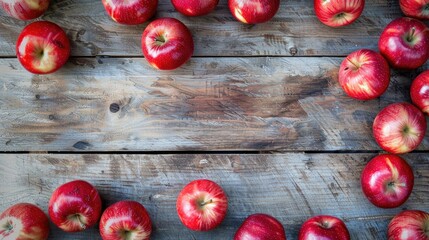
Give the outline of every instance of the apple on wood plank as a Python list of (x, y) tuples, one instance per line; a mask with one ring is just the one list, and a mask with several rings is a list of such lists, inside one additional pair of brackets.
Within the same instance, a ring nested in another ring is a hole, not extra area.
[(143, 55), (144, 55), (146, 59), (154, 68), (162, 70), (172, 70), (181, 66), (191, 58), (194, 50), (194, 42), (190, 31), (182, 22), (174, 18), (161, 18), (153, 21), (146, 27), (142, 35), (141, 42)]
[(417, 18), (425, 20), (429, 20), (429, 0), (400, 0), (399, 3), (400, 3), (400, 7), (403, 12), (406, 16)]
[(259, 213), (253, 214), (247, 217), (237, 231), (234, 236), (234, 240), (286, 240), (285, 230), (282, 224), (278, 220), (271, 216), (266, 214)]
[(228, 0), (228, 6), (233, 16), (239, 21), (243, 23), (252, 24), (257, 24), (266, 22), (270, 20), (274, 17), (278, 10), (280, 5), (280, 0)]
[(40, 17), (44, 13), (45, 13), (49, 6), (49, 0), (0, 0), (0, 3), (4, 11), (9, 15), (17, 19), (24, 20), (29, 20), (34, 19)]
[(389, 105), (380, 111), (375, 118), (373, 124), (373, 134), (379, 146), (386, 151), (396, 154), (400, 154), (410, 152), (417, 148), (422, 141), (426, 132), (426, 128), (427, 126), (425, 116), (420, 110), (410, 103), (402, 102), (404, 103), (396, 103)]
[(182, 223), (188, 228), (195, 231), (208, 231), (213, 229), (220, 225), (227, 213), (228, 203), (227, 196), (221, 187), (216, 183), (210, 180), (204, 179), (198, 179), (189, 183), (182, 189), (177, 198), (176, 207), (178, 215)]
[(152, 226), (150, 217), (143, 205), (138, 202), (123, 200), (125, 201), (120, 201), (108, 207), (102, 214), (99, 226), (101, 236), (103, 240), (149, 240), (152, 230)]
[(328, 26), (333, 27), (340, 27), (348, 25), (354, 22), (362, 13), (364, 8), (365, 2), (364, 0), (328, 0), (330, 1), (322, 0), (314, 0), (314, 10), (317, 17), (322, 23)]
[(423, 211), (417, 210), (405, 210), (395, 216), (391, 221), (388, 226), (388, 240), (429, 240), (429, 213)]
[(306, 221), (302, 226), (299, 233), (298, 240), (313, 240), (317, 239), (330, 240), (350, 240), (350, 235), (348, 230), (344, 222), (340, 219), (336, 217), (327, 215), (320, 215), (311, 218)]
[(0, 238), (7, 240), (25, 240), (29, 239), (42, 240), (47, 240), (49, 233), (49, 222), (48, 218), (44, 212), (38, 207), (32, 204), (28, 203), (19, 203), (10, 207), (3, 212), (0, 216)]
[(49, 215), (53, 223), (64, 231), (69, 232), (77, 232), (82, 231), (96, 224), (100, 218), (102, 202), (98, 192), (90, 183), (82, 180), (76, 180), (64, 184), (58, 187), (53, 193), (49, 202), (48, 209)]
[(381, 53), (386, 59), (392, 67), (402, 69), (415, 69), (423, 65), (429, 59), (429, 29), (424, 23), (416, 19), (406, 17), (402, 17), (394, 20), (387, 25), (381, 34), (378, 44)]
[(388, 87), (390, 82), (390, 69), (386, 60), (378, 53), (367, 49), (361, 49), (350, 54), (345, 58), (341, 64), (339, 72), (339, 83), (348, 96), (360, 100), (368, 100), (376, 98), (382, 95)]
[(182, 14), (191, 17), (207, 15), (208, 14), (214, 10), (218, 4), (219, 0), (171, 0), (171, 2), (176, 10)]
[(36, 74), (48, 74), (56, 71), (66, 63), (70, 55), (70, 44), (66, 34), (61, 27), (54, 23), (46, 21), (37, 21), (28, 25), (23, 29), (18, 38), (16, 44), (16, 51), (17, 57), (23, 67), (30, 72)]
[(384, 154), (374, 157), (365, 167), (361, 176), (361, 185), (363, 192), (370, 202), (376, 206), (382, 208), (393, 208), (401, 206), (409, 197), (412, 191), (414, 184), (414, 175), (411, 166), (403, 159), (397, 155), (389, 154)]
[(427, 114), (429, 114), (429, 70), (426, 70), (416, 77), (414, 81), (413, 81), (410, 89), (410, 93), (412, 101), (420, 110)]
[(128, 1), (120, 0), (102, 0), (105, 9), (108, 14), (115, 22), (123, 24), (132, 25), (142, 24), (151, 18), (156, 12), (158, 4), (158, 0), (126, 0)]

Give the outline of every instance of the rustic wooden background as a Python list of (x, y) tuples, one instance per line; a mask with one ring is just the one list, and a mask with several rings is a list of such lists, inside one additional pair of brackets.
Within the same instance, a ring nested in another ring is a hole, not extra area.
[[(147, 207), (154, 222), (153, 239), (230, 239), (247, 215), (257, 212), (272, 214), (284, 224), (288, 239), (296, 239), (300, 226), (308, 217), (319, 214), (330, 214), (344, 219), (354, 239), (386, 239), (386, 228), (390, 218), (403, 209), (417, 209), (429, 211), (429, 137), (414, 153), (402, 155), (413, 167), (416, 179), (415, 188), (409, 200), (399, 208), (387, 210), (376, 208), (365, 199), (360, 189), (360, 172), (369, 160), (381, 152), (372, 137), (371, 128), (373, 119), (380, 109), (394, 102), (409, 101), (409, 87), (413, 78), (428, 67), (429, 63), (414, 71), (392, 71), (391, 83), (387, 92), (380, 98), (370, 101), (358, 101), (345, 96), (337, 81), (339, 64), (348, 53), (363, 48), (377, 50), (378, 35), (390, 21), (402, 15), (397, 0), (368, 0), (363, 14), (353, 25), (335, 29), (322, 25), (314, 15), (312, 2), (308, 0), (282, 0), (280, 10), (271, 22), (258, 25), (246, 25), (235, 21), (228, 9), (226, 0), (221, 0), (215, 12), (203, 17), (189, 18), (176, 13), (169, 0), (160, 0), (156, 17), (175, 17), (184, 22), (194, 35), (195, 56), (181, 68), (173, 71), (157, 71), (151, 68), (141, 54), (140, 37), (146, 25), (128, 26), (116, 24), (107, 16), (100, 1), (84, 0), (54, 0), (42, 19), (55, 22), (64, 28), (72, 42), (72, 56), (67, 64), (56, 73), (48, 75), (32, 75), (24, 70), (15, 57), (15, 42), (22, 28), (29, 23), (13, 19), (0, 10), (0, 192), (0, 212), (16, 202), (33, 202), (46, 211), (50, 194), (60, 184), (75, 179), (88, 180), (98, 188), (106, 205), (124, 199), (138, 200)], [(175, 198), (185, 184), (196, 178), (209, 178), (218, 182), (227, 192), (230, 202), (227, 218), (218, 229), (205, 233), (191, 232), (181, 225), (175, 210)], [(77, 234), (64, 234), (53, 225), (50, 239), (100, 239), (96, 228)]]

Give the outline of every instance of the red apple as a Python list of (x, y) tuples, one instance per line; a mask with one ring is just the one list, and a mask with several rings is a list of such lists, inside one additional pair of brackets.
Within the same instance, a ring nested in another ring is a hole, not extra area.
[(176, 19), (172, 18), (161, 18), (156, 20), (155, 20), (148, 25), (144, 31), (141, 40), (143, 53), (148, 62), (155, 68), (162, 70), (170, 70), (178, 68), (190, 59), (194, 50), (194, 45), (192, 36), (190, 31), (183, 23)]
[(176, 206), (179, 218), (185, 226), (194, 231), (206, 231), (214, 229), (222, 222), (226, 215), (228, 204), (226, 194), (220, 186), (214, 182), (206, 179), (199, 179), (191, 182), (184, 187), (178, 196)]
[(423, 65), (429, 57), (429, 30), (423, 22), (412, 18), (403, 17), (395, 20), (388, 24), (382, 33), (379, 40), (378, 46), (382, 55), (383, 55), (392, 67), (403, 69), (414, 69)]
[(100, 217), (101, 213), (101, 199), (96, 189), (88, 182), (80, 180), (76, 180), (64, 184), (57, 188), (53, 193), (50, 200), (48, 209), (50, 218), (55, 225), (67, 232), (75, 232), (82, 231), (96, 224)]
[(399, 1), (401, 9), (405, 15), (416, 18), (429, 20), (429, 0), (401, 0)]
[(266, 22), (270, 20), (274, 17), (278, 10), (280, 5), (280, 0), (228, 0), (228, 5), (231, 13), (238, 21), (249, 24), (256, 24)]
[(309, 219), (303, 224), (300, 230), (298, 240), (313, 240), (317, 239), (324, 240), (349, 240), (350, 238), (349, 232), (346, 226), (342, 220), (338, 218), (332, 216), (324, 215), (319, 215), (321, 216), (316, 216)]
[(374, 157), (365, 167), (361, 176), (361, 185), (363, 192), (370, 202), (376, 206), (382, 208), (394, 208), (403, 204), (409, 197), (412, 191), (414, 183), (414, 175), (412, 169), (404, 159), (396, 155), (390, 154), (385, 154)]
[(387, 152), (398, 154), (410, 152), (417, 148), (420, 143), (421, 143), (426, 132), (426, 120), (424, 115), (421, 111), (411, 104), (403, 102), (405, 103), (396, 103), (389, 105), (380, 111), (373, 122), (373, 134), (378, 145)]
[(66, 63), (70, 55), (70, 44), (66, 34), (63, 29), (54, 23), (46, 21), (37, 21), (39, 22), (34, 22), (26, 26), (19, 35), (16, 45), (17, 58), (25, 69), (32, 73), (39, 74), (48, 74), (56, 71)]
[(103, 213), (101, 217), (99, 229), (103, 240), (146, 240), (150, 239), (152, 228), (150, 217), (143, 205), (134, 201), (120, 201), (108, 207)]
[(429, 114), (429, 70), (426, 70), (418, 76), (417, 77), (413, 82), (411, 86), (410, 91), (411, 98), (414, 104), (424, 112), (424, 113)]
[(376, 98), (382, 95), (388, 87), (390, 80), (390, 70), (387, 61), (379, 54), (371, 50), (366, 49), (362, 49), (349, 54), (343, 61), (340, 67), (339, 74), (339, 83), (349, 97), (361, 100), (368, 100)]
[(235, 234), (234, 240), (286, 240), (285, 231), (282, 224), (278, 220), (271, 216), (266, 214), (262, 214), (258, 213), (259, 214), (253, 214), (247, 217)]
[(394, 217), (391, 221), (388, 226), (388, 240), (429, 240), (429, 213), (423, 211), (417, 210), (405, 210), (400, 213)]
[(40, 240), (44, 240), (48, 238), (49, 232), (49, 221), (47, 217), (43, 211), (38, 207), (32, 204), (26, 203), (19, 203), (10, 207), (3, 212), (0, 216), (0, 238), (7, 240), (25, 240), (29, 239)]
[(175, 9), (179, 12), (187, 16), (200, 16), (205, 15), (213, 11), (218, 4), (219, 0), (171, 0), (172, 3)]
[(317, 18), (324, 24), (331, 27), (339, 27), (348, 25), (354, 22), (360, 16), (363, 11), (365, 3), (365, 0), (314, 0), (314, 8)]
[(48, 8), (49, 4), (49, 0), (0, 0), (1, 5), (5, 12), (11, 16), (17, 19), (24, 20), (28, 20), (37, 18), (43, 14)]
[(158, 4), (158, 0), (126, 0), (128, 1), (120, 0), (102, 0), (105, 9), (111, 18), (116, 22), (123, 24), (132, 25), (141, 24), (145, 22), (151, 18), (155, 14)]

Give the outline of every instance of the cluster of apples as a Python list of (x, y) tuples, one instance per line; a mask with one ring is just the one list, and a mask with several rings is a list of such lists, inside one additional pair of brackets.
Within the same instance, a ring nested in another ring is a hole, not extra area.
[[(66, 63), (70, 55), (70, 43), (64, 30), (56, 24), (48, 21), (37, 21), (26, 26), (19, 35), (16, 45), (16, 54), (22, 66), (30, 72), (36, 74), (47, 74), (55, 72)], [(172, 70), (181, 66), (193, 56), (194, 46), (192, 35), (187, 26), (177, 19), (167, 17), (157, 19), (148, 24), (143, 32), (141, 40), (142, 52), (149, 64), (158, 70)], [(132, 25), (142, 24), (154, 16), (158, 5), (158, 0), (102, 0), (105, 10), (116, 23)], [(265, 22), (271, 19), (279, 9), (280, 0), (229, 0), (228, 5), (233, 16), (238, 20), (244, 23), (253, 24)], [(9, 15), (22, 20), (29, 20), (41, 16), (47, 9), (49, 5), (49, 0), (0, 0), (2, 7)], [(190, 17), (205, 15), (213, 11), (217, 5), (219, 0), (170, 0), (178, 12)]]
[[(384, 154), (374, 157), (365, 167), (361, 176), (361, 184), (363, 193), (371, 203), (380, 208), (395, 208), (400, 206), (410, 197), (414, 184), (414, 176), (412, 168), (404, 159), (396, 155), (410, 152), (417, 148), (422, 141), (426, 132), (427, 123), (424, 113), (429, 113), (429, 70), (426, 70), (415, 79), (411, 86), (411, 99), (416, 106), (407, 102), (390, 104), (379, 112), (373, 121), (373, 134), (378, 145), (390, 154)], [(349, 54), (341, 64), (339, 72), (339, 83), (347, 95), (358, 100), (370, 100), (381, 96), (388, 88), (390, 81), (390, 66), (398, 69), (409, 70), (418, 68), (425, 64), (429, 57), (429, 28), (420, 19), (429, 20), (429, 0), (399, 0), (400, 7), (407, 17), (402, 17), (394, 20), (387, 25), (381, 35), (378, 44), (380, 53), (367, 49), (362, 49)], [(332, 27), (341, 27), (352, 23), (360, 16), (364, 8), (364, 0), (315, 0), (315, 12), (321, 22)], [(400, 213), (390, 222), (388, 229), (388, 238), (394, 240), (429, 240), (428, 226), (429, 222), (429, 213), (417, 210), (408, 210)]]

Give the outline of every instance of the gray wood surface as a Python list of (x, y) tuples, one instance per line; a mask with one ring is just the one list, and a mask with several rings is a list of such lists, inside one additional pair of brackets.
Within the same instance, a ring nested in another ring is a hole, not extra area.
[[(361, 191), (360, 176), (362, 169), (375, 154), (312, 154), (290, 153), (291, 154), (259, 155), (74, 155), (53, 155), (41, 154), (19, 155), (0, 155), (0, 211), (17, 202), (29, 202), (37, 204), (46, 212), (49, 199), (53, 190), (61, 184), (76, 179), (83, 179), (92, 183), (99, 191), (106, 206), (120, 200), (129, 199), (140, 201), (148, 210), (155, 227), (153, 239), (173, 240), (190, 239), (208, 240), (213, 239), (231, 239), (236, 230), (247, 215), (257, 212), (261, 212), (273, 215), (281, 221), (285, 227), (288, 239), (296, 239), (301, 224), (310, 216), (321, 214), (330, 214), (344, 219), (353, 239), (385, 239), (387, 226), (392, 217), (403, 209), (417, 209), (429, 211), (429, 158), (427, 154), (408, 154), (403, 156), (415, 170), (415, 187), (408, 201), (401, 207), (389, 210), (377, 208), (367, 201)], [(178, 219), (175, 207), (176, 198), (181, 189), (187, 182), (201, 178), (212, 179), (221, 185), (229, 197), (229, 209), (226, 219), (218, 229), (205, 233), (193, 232), (185, 228)], [(90, 229), (84, 233), (70, 234), (62, 233), (53, 225), (51, 239), (92, 239), (100, 239), (96, 228)]]
[[(402, 15), (397, 1), (383, 0), (376, 0), (366, 1), (366, 6), (362, 15), (354, 24), (343, 28), (335, 29), (326, 26), (319, 22), (314, 13), (312, 0), (282, 0), (280, 8), (276, 16), (269, 22), (257, 25), (249, 25), (241, 24), (233, 18), (227, 6), (227, 0), (221, 0), (215, 12), (203, 17), (193, 18), (186, 17), (177, 13), (169, 0), (160, 0), (156, 17), (175, 17), (184, 22), (190, 29), (194, 37), (195, 45), (195, 56), (258, 56), (262, 55), (291, 56), (343, 56), (362, 47), (370, 48), (376, 50), (379, 35), (385, 26), (392, 20)], [(108, 55), (115, 56), (142, 56), (140, 39), (143, 31), (148, 23), (136, 26), (125, 26), (114, 23), (106, 13), (100, 0), (53, 0), (48, 12), (41, 19), (52, 21), (63, 27), (66, 31), (72, 43), (72, 56), (83, 56)], [(0, 10), (0, 56), (15, 56), (15, 42), (23, 27), (29, 23), (8, 17), (4, 12)]]
[[(372, 137), (372, 122), (379, 110), (390, 103), (409, 100), (409, 88), (411, 81), (420, 70), (413, 72), (393, 72), (390, 87), (381, 98), (370, 101), (358, 101), (347, 97), (337, 82), (337, 71), (342, 58), (284, 58), (275, 57), (249, 58), (194, 58), (183, 67), (175, 71), (160, 72), (153, 69), (142, 58), (74, 58), (62, 69), (51, 75), (32, 75), (25, 71), (15, 59), (0, 59), (0, 151), (113, 151), (124, 150), (143, 151), (224, 150), (280, 150), (284, 151), (363, 150), (380, 150)], [(426, 137), (419, 149), (429, 150), (429, 142)]]

